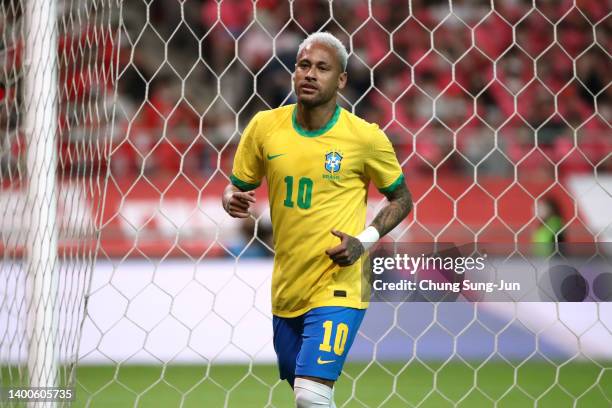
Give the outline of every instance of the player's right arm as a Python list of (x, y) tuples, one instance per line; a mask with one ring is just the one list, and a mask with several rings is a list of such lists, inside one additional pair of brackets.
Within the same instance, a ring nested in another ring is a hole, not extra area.
[(250, 216), (249, 210), (251, 205), (256, 202), (253, 190), (260, 185), (263, 174), (263, 170), (264, 166), (261, 146), (258, 140), (258, 115), (255, 115), (246, 128), (240, 140), (234, 159), (232, 173), (230, 177), (231, 184), (226, 187), (222, 196), (222, 205), (226, 212), (231, 216), (237, 218), (246, 218)]
[(235, 218), (248, 218), (250, 215), (250, 205), (256, 202), (254, 191), (242, 191), (232, 184), (228, 184), (225, 189), (223, 194), (222, 201), (223, 207), (229, 215)]

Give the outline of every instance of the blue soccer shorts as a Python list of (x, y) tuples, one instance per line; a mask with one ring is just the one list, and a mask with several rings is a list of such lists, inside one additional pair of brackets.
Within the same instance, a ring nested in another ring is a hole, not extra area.
[(366, 310), (346, 307), (326, 306), (312, 309), (303, 315), (292, 318), (273, 317), (274, 347), (276, 352), (281, 379), (286, 379), (292, 386), (296, 376), (309, 376), (336, 381), (340, 374), (349, 350), (352, 345), (362, 321)]

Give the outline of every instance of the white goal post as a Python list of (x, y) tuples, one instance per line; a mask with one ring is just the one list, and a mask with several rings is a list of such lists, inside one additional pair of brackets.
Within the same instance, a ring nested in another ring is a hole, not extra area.
[(24, 13), (24, 31), (31, 34), (25, 37), (24, 92), (25, 121), (27, 173), (26, 213), (30, 215), (30, 223), (27, 229), (26, 252), (27, 289), (26, 306), (28, 317), (27, 337), (28, 341), (28, 374), (30, 387), (54, 387), (58, 385), (57, 330), (58, 323), (57, 308), (58, 273), (57, 266), (58, 234), (56, 220), (57, 207), (56, 158), (57, 98), (57, 26), (55, 1), (26, 2)]
[[(99, 234), (95, 218), (102, 205), (111, 125), (113, 88), (112, 57), (116, 56), (111, 19), (118, 19), (119, 5), (104, 1), (84, 1), (68, 2), (52, 0), (11, 1), (0, 3), (0, 121), (2, 128), (0, 139), (0, 362), (0, 405), (10, 403), (8, 391), (27, 387), (31, 393), (40, 388), (74, 387), (80, 337)], [(42, 399), (30, 401), (29, 406), (68, 406), (70, 401)]]

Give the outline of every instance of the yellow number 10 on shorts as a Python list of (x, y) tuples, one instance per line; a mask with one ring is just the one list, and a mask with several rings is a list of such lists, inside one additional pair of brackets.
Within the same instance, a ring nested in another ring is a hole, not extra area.
[[(333, 351), (336, 355), (340, 356), (343, 354), (347, 339), (349, 331), (348, 325), (345, 323), (338, 323), (335, 337)], [(326, 352), (331, 352), (332, 350), (330, 342), (334, 323), (332, 320), (326, 320), (323, 324), (324, 332), (323, 341), (320, 345), (318, 350)]]
[(287, 379), (292, 385), (296, 375), (314, 377), (335, 381), (340, 375), (345, 359), (358, 331), (365, 314), (365, 309), (361, 309), (332, 306), (326, 306), (312, 309), (303, 315), (292, 318), (285, 318), (274, 316), (273, 322), (274, 332), (274, 347), (277, 355), (281, 379)]

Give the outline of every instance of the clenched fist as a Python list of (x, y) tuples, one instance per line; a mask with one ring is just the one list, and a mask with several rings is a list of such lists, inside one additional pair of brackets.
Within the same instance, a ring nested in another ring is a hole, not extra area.
[(244, 192), (236, 189), (233, 185), (228, 185), (224, 192), (222, 199), (222, 205), (226, 212), (231, 216), (235, 218), (247, 218), (251, 215), (249, 210), (251, 205), (256, 202), (255, 196), (255, 192), (253, 191)]
[(332, 248), (326, 250), (326, 253), (332, 261), (340, 266), (349, 266), (356, 262), (365, 250), (361, 241), (357, 238), (340, 231), (332, 230), (331, 233), (335, 236), (341, 239), (340, 244)]

